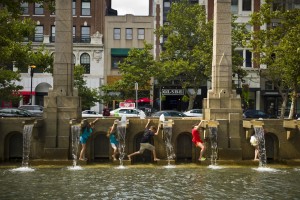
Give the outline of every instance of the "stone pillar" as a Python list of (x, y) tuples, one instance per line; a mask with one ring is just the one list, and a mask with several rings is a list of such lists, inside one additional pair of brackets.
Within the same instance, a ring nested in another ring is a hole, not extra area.
[(220, 124), (219, 134), (226, 138), (219, 146), (219, 157), (222, 158), (228, 157), (225, 155), (231, 154), (229, 151), (241, 158), (241, 147), (240, 138), (241, 126), (240, 124), (242, 116), (241, 100), (239, 96), (237, 96), (236, 91), (232, 89), (232, 60), (231, 23), (231, 0), (214, 0), (214, 21), (213, 44), (212, 76), (212, 87), (208, 92), (207, 98), (203, 100), (204, 119), (209, 120), (224, 120), (228, 122)]
[(44, 158), (49, 159), (68, 159), (70, 154), (69, 150), (70, 146), (70, 127), (69, 123), (70, 119), (78, 119), (81, 115), (81, 105), (77, 90), (74, 87), (74, 77), (73, 73), (74, 69), (73, 58), (73, 29), (72, 0), (57, 0), (55, 5), (56, 23), (55, 53), (53, 75), (53, 87), (49, 91), (48, 96), (45, 97), (44, 102), (45, 110), (44, 108), (45, 128), (45, 139)]

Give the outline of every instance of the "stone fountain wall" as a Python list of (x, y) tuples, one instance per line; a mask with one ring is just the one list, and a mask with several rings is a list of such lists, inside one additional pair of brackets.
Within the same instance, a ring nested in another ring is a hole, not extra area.
[[(59, 142), (64, 142), (69, 155), (62, 157), (59, 151), (53, 151), (51, 155), (45, 155), (45, 148), (47, 148), (48, 138), (45, 131), (45, 119), (30, 120), (23, 118), (8, 119), (3, 117), (0, 121), (0, 162), (8, 161), (12, 152), (22, 150), (22, 143), (17, 143), (16, 136), (22, 138), (23, 127), (25, 123), (34, 123), (30, 157), (32, 159), (45, 159), (62, 160), (72, 159), (71, 154), (71, 126), (68, 122), (65, 124), (67, 132), (65, 132), (66, 138)], [(264, 120), (264, 127), (266, 130), (266, 145), (269, 150), (269, 157), (275, 161), (294, 160), (300, 159), (300, 133), (298, 128), (286, 126), (287, 121), (271, 119), (269, 120)], [(241, 132), (235, 133), (240, 137), (239, 141), (231, 137), (228, 131), (228, 120), (219, 120), (218, 133), (218, 160), (252, 160), (254, 156), (254, 150), (249, 141), (253, 128), (248, 126), (249, 121), (241, 120), (239, 125)], [(116, 118), (100, 119), (96, 124), (94, 134), (89, 140), (87, 144), (87, 157), (93, 160), (94, 154), (94, 149), (101, 148), (94, 145), (101, 142), (106, 145), (110, 150), (109, 141), (106, 135), (109, 126), (111, 126)], [(199, 122), (199, 119), (194, 118), (174, 119), (172, 142), (174, 145), (175, 154), (183, 141), (178, 140), (182, 134), (189, 136), (191, 141), (191, 129), (192, 125)], [(126, 153), (131, 153), (137, 150), (135, 146), (136, 142), (135, 139), (137, 135), (143, 133), (147, 119), (142, 120), (137, 118), (130, 118), (128, 127), (126, 131)], [(161, 134), (153, 138), (159, 158), (166, 158), (165, 146)], [(196, 161), (199, 155), (199, 149), (192, 144), (192, 160)], [(240, 147), (241, 152), (225, 151), (232, 147)], [(158, 119), (153, 119), (150, 125), (158, 125)], [(111, 153), (108, 149), (106, 153), (109, 159)], [(209, 157), (210, 148), (208, 144), (207, 155)], [(202, 134), (202, 138), (206, 137)], [(95, 141), (100, 139), (103, 141)], [(207, 139), (207, 144), (210, 143)]]

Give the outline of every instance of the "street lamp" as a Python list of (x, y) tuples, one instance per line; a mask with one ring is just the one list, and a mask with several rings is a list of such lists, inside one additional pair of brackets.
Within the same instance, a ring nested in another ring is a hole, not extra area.
[(33, 81), (34, 69), (37, 67), (35, 65), (31, 65), (30, 68), (30, 75), (31, 79), (30, 94), (30, 105), (32, 105), (32, 85)]

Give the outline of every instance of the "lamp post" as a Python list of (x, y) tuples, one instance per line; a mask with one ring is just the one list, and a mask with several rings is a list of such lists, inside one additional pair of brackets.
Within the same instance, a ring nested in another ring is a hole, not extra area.
[(30, 75), (31, 79), (30, 94), (30, 105), (32, 105), (32, 87), (33, 81), (34, 69), (37, 67), (35, 65), (31, 65), (30, 68)]
[(135, 86), (136, 96), (136, 109), (138, 109), (138, 84), (139, 83), (135, 82)]

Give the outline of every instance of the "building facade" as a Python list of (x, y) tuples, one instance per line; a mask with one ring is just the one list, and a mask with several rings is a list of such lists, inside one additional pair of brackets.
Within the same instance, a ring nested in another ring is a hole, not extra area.
[[(73, 8), (73, 45), (74, 65), (81, 65), (85, 67), (84, 79), (85, 79), (89, 88), (98, 88), (102, 84), (101, 80), (104, 80), (104, 52), (103, 35), (105, 28), (104, 23), (105, 15), (113, 14), (115, 15), (118, 13), (111, 8), (111, 0), (105, 0), (101, 1), (95, 0), (73, 0), (72, 6)], [(38, 48), (42, 45), (52, 54), (54, 55), (55, 35), (55, 12), (52, 12), (46, 8), (47, 6), (37, 3), (22, 3), (23, 11), (22, 18), (32, 18), (36, 23), (36, 31), (34, 37), (29, 39), (32, 41), (34, 50)], [(38, 70), (38, 66), (37, 65), (32, 74), (31, 71), (32, 70), (29, 66), (28, 73), (21, 73), (22, 80), (19, 84), (23, 85), (24, 88), (21, 92), (23, 98), (19, 104), (27, 104), (31, 102), (33, 104), (43, 105), (43, 97), (47, 95), (48, 91), (53, 85), (53, 81), (52, 74), (44, 73)], [(97, 105), (90, 109), (97, 111), (101, 111), (103, 106), (97, 103)]]
[[(118, 63), (123, 61), (127, 57), (129, 52), (131, 48), (144, 48), (144, 40), (148, 43), (153, 44), (154, 37), (153, 16), (136, 16), (130, 14), (122, 16), (105, 16), (105, 30), (104, 51), (105, 75), (104, 84), (111, 84), (120, 79), (121, 75), (118, 67)], [(112, 105), (113, 109), (116, 105)]]

